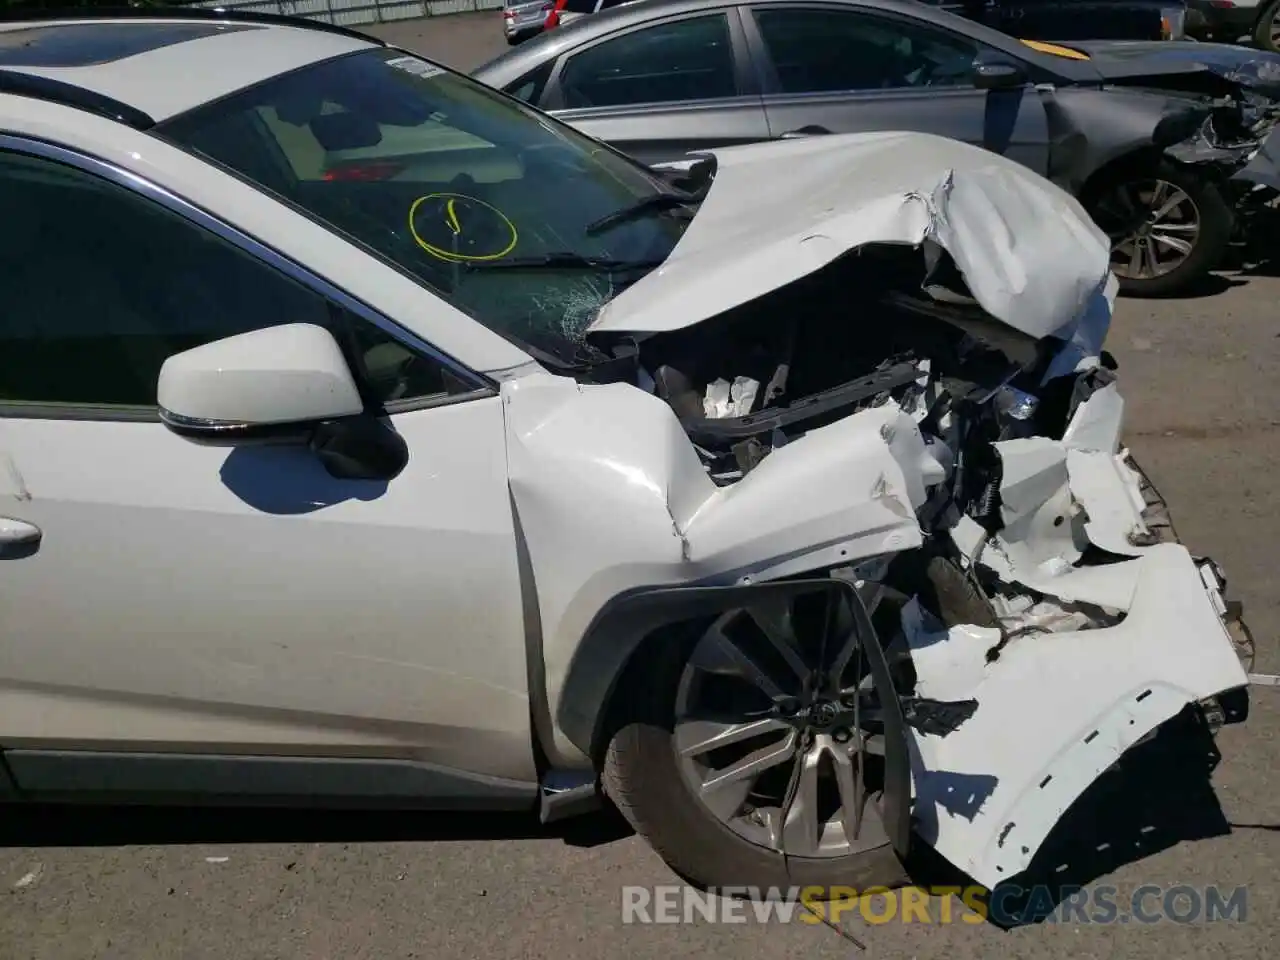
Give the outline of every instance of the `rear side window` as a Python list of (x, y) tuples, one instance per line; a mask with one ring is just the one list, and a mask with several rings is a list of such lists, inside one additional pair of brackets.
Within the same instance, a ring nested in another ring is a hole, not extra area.
[(631, 32), (595, 45), (568, 58), (559, 78), (565, 108), (578, 108), (735, 97), (736, 87), (731, 39), (726, 16), (717, 14), (664, 23)]
[(753, 11), (777, 75), (780, 93), (798, 93), (877, 90), (968, 85), (979, 47), (967, 38), (912, 20), (889, 18), (852, 10), (786, 7)]
[(542, 65), (527, 73), (504, 87), (502, 91), (521, 101), (534, 105), (539, 101), (554, 68), (556, 60), (552, 59)]

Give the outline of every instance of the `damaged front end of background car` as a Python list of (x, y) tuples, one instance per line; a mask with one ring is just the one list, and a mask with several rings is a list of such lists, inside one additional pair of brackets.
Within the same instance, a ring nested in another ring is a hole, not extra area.
[[(1280, 188), (1280, 55), (1223, 44), (1120, 42), (1099, 41), (1076, 44), (1092, 56), (1111, 96), (1102, 103), (1073, 88), (1041, 90), (1055, 144), (1053, 181), (1076, 191), (1083, 185), (1081, 172), (1109, 162), (1108, 151), (1121, 143), (1129, 150), (1136, 141), (1145, 141), (1171, 163), (1195, 171), (1220, 192), (1233, 216), (1229, 235), (1236, 244), (1255, 240), (1260, 218), (1273, 210)], [(1104, 209), (1098, 218), (1111, 236), (1148, 237), (1155, 210), (1130, 210), (1132, 222), (1125, 222), (1123, 210)], [(1086, 142), (1077, 131), (1088, 128), (1093, 139)], [(1159, 115), (1152, 124), (1151, 108), (1160, 102)], [(1125, 90), (1137, 95), (1130, 103), (1124, 96)], [(1201, 221), (1210, 218), (1210, 211), (1201, 210)], [(1185, 242), (1203, 238), (1185, 236)]]
[[(897, 882), (884, 871), (857, 866), (923, 841), (988, 887), (1024, 870), (1055, 822), (1124, 751), (1196, 703), (1217, 722), (1243, 720), (1247, 677), (1231, 634), (1243, 628), (1219, 568), (1178, 543), (1162, 500), (1120, 443), (1124, 405), (1103, 343), (1115, 291), (1107, 242), (1076, 201), (1016, 165), (956, 142), (900, 134), (824, 138), (795, 148), (770, 231), (742, 232), (723, 250), (739, 206), (771, 167), (755, 162), (778, 145), (718, 150), (711, 190), (668, 263), (605, 306), (587, 339), (613, 358), (566, 387), (559, 377), (516, 385), (508, 396), (510, 483), (537, 600), (556, 764), (603, 763), (605, 788), (670, 864), (707, 884)], [(683, 804), (687, 795), (743, 845), (699, 853), (671, 824), (633, 814), (646, 790), (651, 804)]]

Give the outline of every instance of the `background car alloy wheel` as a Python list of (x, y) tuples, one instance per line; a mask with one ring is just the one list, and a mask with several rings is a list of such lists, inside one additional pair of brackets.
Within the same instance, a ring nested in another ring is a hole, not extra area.
[(1093, 193), (1086, 205), (1097, 223), (1112, 240), (1112, 268), (1124, 292), (1140, 296), (1167, 295), (1181, 290), (1220, 264), (1231, 238), (1233, 215), (1217, 187), (1194, 172), (1170, 163), (1163, 163), (1155, 171), (1135, 171), (1111, 178)]
[(1255, 44), (1262, 49), (1272, 52), (1280, 52), (1280, 0), (1273, 0), (1264, 7), (1254, 28), (1253, 37)]
[(1117, 210), (1126, 219), (1144, 217), (1136, 228), (1129, 230), (1115, 245), (1113, 252), (1113, 270), (1121, 278), (1150, 279), (1169, 273), (1183, 263), (1192, 252), (1200, 232), (1200, 213), (1194, 202), (1187, 193), (1164, 180), (1136, 181), (1118, 185), (1108, 201), (1108, 208)]

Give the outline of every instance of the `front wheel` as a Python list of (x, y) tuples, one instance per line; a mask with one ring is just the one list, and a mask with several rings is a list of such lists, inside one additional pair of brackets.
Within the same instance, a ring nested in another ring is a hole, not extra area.
[(634, 828), (678, 874), (706, 886), (856, 888), (901, 886), (908, 880), (882, 821), (884, 732), (854, 724), (851, 703), (868, 703), (862, 716), (874, 716), (874, 692), (861, 657), (824, 642), (824, 613), (796, 606), (754, 606), (726, 612), (715, 620), (653, 638), (643, 654), (642, 669), (625, 682), (625, 718), (609, 744), (602, 774), (605, 792)]
[(1194, 170), (1164, 159), (1150, 168), (1133, 167), (1108, 176), (1085, 193), (1085, 205), (1097, 224), (1112, 240), (1112, 267), (1123, 293), (1133, 296), (1164, 296), (1177, 293), (1215, 269), (1224, 257), (1232, 237), (1234, 216), (1219, 187)]

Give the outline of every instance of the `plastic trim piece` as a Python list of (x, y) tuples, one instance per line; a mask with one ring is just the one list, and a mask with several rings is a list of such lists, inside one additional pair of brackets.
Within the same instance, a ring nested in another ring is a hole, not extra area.
[(0, 92), (58, 104), (71, 107), (122, 123), (137, 130), (148, 130), (156, 126), (156, 121), (143, 111), (115, 99), (70, 83), (11, 69), (0, 69)]

